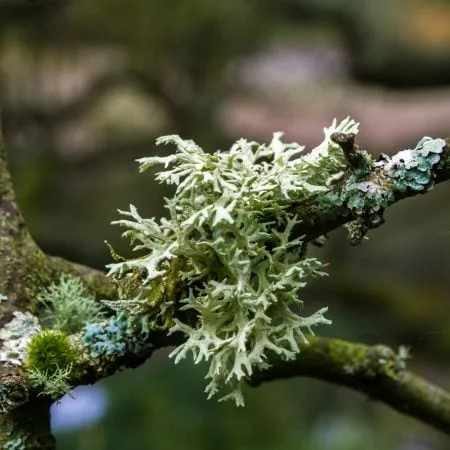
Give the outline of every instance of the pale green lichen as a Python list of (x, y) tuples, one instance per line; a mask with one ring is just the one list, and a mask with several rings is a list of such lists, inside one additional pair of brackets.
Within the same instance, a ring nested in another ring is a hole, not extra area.
[(207, 394), (211, 396), (224, 387), (230, 392), (224, 398), (234, 399), (238, 405), (244, 404), (241, 389), (244, 380), (254, 372), (268, 367), (268, 356), (273, 353), (290, 360), (299, 353), (299, 342), (306, 342), (313, 326), (332, 323), (323, 316), (328, 308), (322, 308), (308, 317), (299, 315), (302, 305), (297, 295), (310, 277), (324, 275), (322, 262), (304, 255), (305, 244), (301, 238), (293, 235), (293, 229), (300, 221), (290, 207), (293, 203), (300, 204), (315, 195), (329, 192), (329, 186), (339, 173), (345, 171), (346, 161), (340, 147), (329, 138), (333, 132), (357, 133), (359, 125), (349, 118), (338, 125), (335, 120), (330, 128), (325, 128), (325, 141), (307, 155), (302, 154), (304, 148), (294, 143), (284, 143), (277, 132), (268, 146), (240, 139), (226, 152), (206, 153), (193, 142), (174, 136), (159, 138), (158, 144), (175, 144), (178, 152), (166, 157), (140, 158), (140, 172), (160, 163), (166, 168), (156, 176), (160, 182), (177, 185), (175, 196), (165, 201), (170, 216), (158, 222), (154, 219), (142, 218), (133, 205), (128, 212), (120, 211), (127, 219), (114, 222), (129, 229), (123, 234), (137, 244), (134, 249), (142, 252), (143, 256), (109, 265), (109, 275), (119, 278), (124, 285), (133, 285), (133, 295), (116, 303), (116, 309), (123, 309), (129, 314), (151, 314), (151, 308), (156, 306), (163, 316), (172, 300), (166, 296), (163, 302), (149, 302), (157, 285), (174, 280), (170, 272), (175, 260), (179, 275), (186, 286), (186, 293), (181, 300), (181, 315), (173, 319), (172, 332), (182, 331), (188, 339), (171, 353), (176, 363), (191, 353), (195, 363), (209, 361)]
[(30, 370), (28, 373), (28, 379), (32, 387), (37, 390), (39, 396), (46, 396), (52, 399), (56, 400), (68, 393), (72, 387), (70, 382), (73, 377), (72, 368), (73, 367), (69, 366), (64, 368), (58, 368), (50, 374), (46, 371), (37, 369)]
[(68, 275), (62, 275), (57, 283), (53, 283), (45, 289), (41, 290), (37, 296), (38, 302), (45, 306), (46, 312), (45, 320), (50, 327), (71, 334), (78, 332), (88, 323), (101, 321), (105, 316), (101, 302), (96, 301), (95, 296), (88, 291), (80, 278)]

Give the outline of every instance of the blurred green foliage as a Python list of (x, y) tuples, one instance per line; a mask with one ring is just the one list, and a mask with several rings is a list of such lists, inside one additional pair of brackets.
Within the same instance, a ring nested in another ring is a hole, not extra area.
[[(290, 110), (291, 95), (268, 102), (264, 93), (239, 84), (237, 68), (241, 62), (275, 44), (309, 48), (312, 42), (344, 49), (351, 90), (341, 98), (342, 119), (350, 112), (347, 104), (356, 80), (406, 88), (450, 83), (450, 38), (447, 33), (448, 2), (425, 0), (229, 0), (221, 3), (208, 0), (110, 0), (44, 1), (0, 0), (0, 100), (3, 124), (19, 200), (34, 237), (47, 252), (99, 267), (110, 261), (104, 238), (122, 253), (129, 246), (120, 242), (119, 231), (108, 223), (117, 218), (116, 210), (134, 202), (144, 216), (164, 214), (161, 198), (168, 193), (152, 182), (152, 174), (138, 176), (134, 159), (154, 153), (153, 140), (159, 134), (178, 133), (209, 149), (224, 148), (237, 137), (226, 128), (220, 109), (231, 99), (246, 100), (255, 98), (270, 111)], [(248, 392), (246, 409), (205, 400), (201, 368), (186, 364), (176, 368), (159, 354), (141, 368), (118, 374), (102, 383), (112, 395), (109, 411), (100, 423), (82, 431), (57, 434), (61, 450), (184, 449), (332, 450), (416, 448), (446, 449), (449, 443), (427, 428), (348, 391), (316, 381), (301, 379), (270, 384)], [(334, 232), (328, 245), (321, 249), (321, 259), (330, 261), (330, 279), (314, 286), (305, 295), (310, 306), (329, 304), (334, 325), (329, 332), (338, 337), (373, 343), (412, 345), (413, 366), (448, 387), (448, 310), (450, 237), (449, 187), (441, 185), (429, 195), (404, 202), (386, 212), (386, 224), (371, 233), (371, 240), (356, 248), (348, 248), (343, 231)], [(319, 117), (328, 119), (329, 93), (319, 81), (311, 87), (314, 99), (325, 106)], [(401, 108), (398, 120), (414, 130), (413, 115)], [(270, 118), (257, 112), (253, 121), (266, 121), (267, 139), (274, 130)], [(363, 122), (372, 104), (368, 104), (355, 114), (365, 128), (372, 124)], [(295, 126), (308, 131), (314, 124), (308, 120)], [(315, 103), (300, 106), (309, 113), (317, 108)], [(388, 131), (373, 125), (375, 136)]]

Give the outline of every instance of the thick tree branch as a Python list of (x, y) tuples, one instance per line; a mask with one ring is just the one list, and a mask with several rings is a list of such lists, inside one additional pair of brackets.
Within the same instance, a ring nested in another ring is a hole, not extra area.
[(92, 293), (99, 299), (111, 299), (117, 297), (116, 288), (111, 278), (107, 277), (105, 273), (93, 268), (68, 261), (62, 258), (53, 256), (47, 256), (47, 260), (53, 274), (53, 279), (58, 279), (61, 274), (68, 274), (80, 277)]
[[(49, 282), (51, 272), (46, 257), (33, 241), (28, 231), (15, 199), (11, 178), (7, 168), (3, 141), (0, 133), (0, 292), (3, 301), (0, 302), (0, 327), (10, 321), (15, 312), (33, 311), (35, 307), (35, 295), (38, 289)], [(23, 372), (3, 363), (0, 367), (0, 407), (4, 412), (0, 417), (0, 448), (22, 448), (26, 450), (51, 450), (55, 448), (55, 441), (50, 431), (50, 423), (49, 400), (39, 400), (28, 394)]]
[(0, 131), (0, 274), (0, 292), (7, 297), (8, 301), (0, 303), (0, 325), (4, 325), (11, 317), (13, 311), (32, 309), (33, 295), (40, 284), (49, 273), (49, 269), (44, 255), (31, 238), (15, 199), (14, 191), (9, 172), (7, 168), (5, 153), (2, 137)]
[(308, 344), (302, 345), (299, 357), (293, 361), (271, 360), (272, 368), (264, 372), (257, 373), (249, 383), (253, 386), (257, 386), (264, 382), (281, 379), (296, 377), (311, 377), (347, 387), (368, 395), (371, 399), (382, 402), (400, 412), (411, 416), (445, 433), (450, 435), (450, 393), (405, 370), (405, 350), (401, 350), (397, 353), (383, 345), (369, 346), (332, 339), (313, 337)]

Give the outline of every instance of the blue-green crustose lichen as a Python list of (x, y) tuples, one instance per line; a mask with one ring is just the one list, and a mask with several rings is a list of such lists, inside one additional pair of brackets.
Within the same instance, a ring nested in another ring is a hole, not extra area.
[[(327, 198), (334, 199), (336, 205), (342, 205), (352, 214), (355, 220), (347, 225), (351, 243), (355, 244), (359, 243), (369, 229), (377, 227), (383, 223), (383, 213), (386, 207), (395, 202), (399, 196), (412, 192), (425, 192), (434, 186), (433, 169), (439, 162), (445, 145), (444, 139), (434, 139), (425, 136), (414, 149), (407, 149), (398, 153), (391, 158), (384, 154), (372, 165), (367, 157), (360, 157), (360, 161), (368, 163), (350, 169), (348, 174), (340, 189), (339, 195), (328, 195)], [(370, 167), (370, 171), (364, 170)], [(358, 149), (359, 155), (362, 152)]]
[(433, 168), (439, 163), (446, 144), (444, 139), (433, 139), (429, 137), (425, 137), (420, 140), (415, 149), (411, 150), (404, 150), (396, 154), (392, 159), (388, 159), (387, 165), (385, 169), (393, 184), (393, 190), (397, 193), (403, 194), (409, 191), (424, 192), (432, 188), (434, 183), (434, 179)]

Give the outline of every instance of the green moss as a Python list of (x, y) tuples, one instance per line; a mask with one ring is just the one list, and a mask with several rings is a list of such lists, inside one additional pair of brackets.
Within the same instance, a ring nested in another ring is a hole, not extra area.
[(25, 364), (27, 370), (36, 369), (48, 372), (50, 375), (60, 368), (66, 368), (75, 364), (77, 360), (77, 354), (75, 350), (72, 346), (66, 334), (59, 331), (51, 330), (44, 330), (33, 337), (28, 345), (27, 352), (27, 358)]
[(51, 397), (55, 399), (64, 394), (70, 389), (69, 380), (76, 376), (78, 363), (77, 352), (73, 347), (65, 334), (59, 331), (49, 330), (44, 330), (34, 336), (28, 345), (27, 354), (25, 365), (31, 386), (39, 391), (39, 394)]

